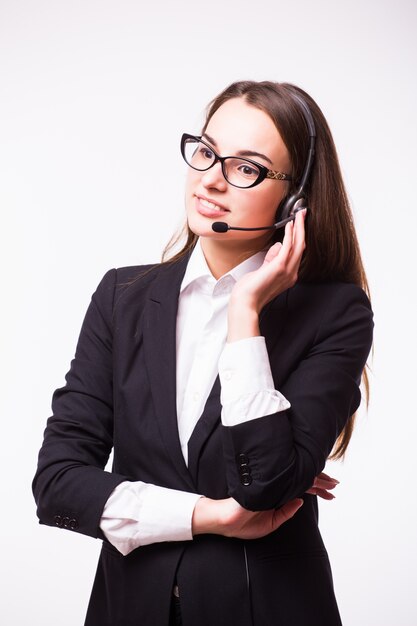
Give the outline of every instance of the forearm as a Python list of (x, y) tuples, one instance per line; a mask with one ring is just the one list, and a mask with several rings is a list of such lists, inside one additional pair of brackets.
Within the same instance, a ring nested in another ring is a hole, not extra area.
[(161, 487), (140, 481), (131, 482), (127, 481), (120, 484), (110, 496), (104, 508), (101, 518), (100, 527), (108, 541), (124, 555), (139, 547), (155, 543), (169, 541), (186, 541), (192, 539), (192, 517), (194, 509), (201, 496), (197, 494)]
[(193, 515), (192, 524), (193, 535), (204, 534), (215, 534), (249, 540), (259, 538), (269, 534), (291, 518), (303, 504), (302, 499), (295, 499), (289, 502), (279, 509), (274, 509), (267, 511), (256, 512), (244, 509), (232, 498), (220, 500), (212, 500), (208, 498), (201, 498), (196, 504)]

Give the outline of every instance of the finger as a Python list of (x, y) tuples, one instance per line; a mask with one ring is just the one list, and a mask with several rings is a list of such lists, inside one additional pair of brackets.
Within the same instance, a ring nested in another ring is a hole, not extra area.
[(284, 263), (287, 261), (287, 257), (290, 255), (292, 248), (293, 244), (294, 224), (292, 220), (291, 222), (287, 223), (285, 227), (285, 233), (280, 254), (280, 258)]
[(334, 499), (335, 499), (335, 495), (331, 493), (324, 489), (318, 489), (317, 492), (317, 496), (323, 499), (330, 501)]
[(335, 482), (333, 483), (339, 484), (339, 481), (323, 472), (322, 472), (315, 478), (317, 478), (330, 481), (331, 482)]
[(303, 250), (305, 247), (305, 227), (306, 209), (300, 211), (296, 214), (294, 227), (294, 243), (295, 247), (301, 246)]
[(306, 493), (320, 497), (323, 499), (327, 500), (331, 500), (335, 498), (336, 497), (325, 489), (316, 488), (312, 488), (308, 490), (307, 489)]
[(305, 214), (306, 214), (305, 210), (297, 212), (294, 223), (293, 232), (293, 239), (289, 263), (292, 267), (292, 269), (298, 269), (305, 247), (305, 230), (304, 226)]
[[(297, 212), (294, 222), (287, 224), (286, 229), (286, 235), (283, 242), (283, 249), (285, 246), (285, 254), (281, 253), (279, 259), (286, 264), (286, 271), (292, 278), (294, 283), (296, 282), (300, 265), (305, 247), (305, 233), (304, 228), (305, 210)], [(289, 242), (289, 237), (291, 234), (291, 245)]]
[(297, 498), (290, 501), (275, 511), (274, 514), (273, 524), (275, 529), (277, 528), (294, 516), (298, 509), (302, 506), (304, 502), (301, 498)]
[(274, 261), (274, 272), (279, 266), (284, 268), (287, 263), (292, 248), (293, 230), (293, 222), (286, 223), (285, 231), (285, 235), (282, 243), (276, 242), (268, 251), (265, 257), (264, 263), (262, 267), (264, 267)]
[[(282, 243), (277, 242), (269, 249), (265, 258), (263, 266), (264, 268), (272, 263), (271, 268), (272, 271), (283, 270), (290, 275), (297, 273), (303, 250), (304, 250), (304, 243), (303, 216), (301, 216), (301, 223), (302, 233), (297, 235), (297, 241), (301, 239), (301, 243), (298, 243), (298, 251), (294, 254), (295, 231), (293, 221), (287, 223), (285, 229), (285, 235)], [(300, 218), (297, 219), (300, 223)], [(298, 224), (298, 229), (301, 229)], [(297, 213), (296, 220), (298, 215)]]
[(313, 488), (316, 487), (326, 489), (333, 489), (337, 487), (338, 483), (331, 480), (316, 478), (312, 486)]
[(265, 257), (264, 262), (265, 263), (270, 263), (273, 259), (277, 257), (280, 252), (282, 245), (280, 242), (276, 242), (273, 246), (270, 247)]
[(321, 498), (327, 500), (331, 500), (335, 499), (335, 498), (334, 494), (328, 492), (327, 490), (323, 489), (319, 489), (315, 490), (317, 491), (316, 495)]

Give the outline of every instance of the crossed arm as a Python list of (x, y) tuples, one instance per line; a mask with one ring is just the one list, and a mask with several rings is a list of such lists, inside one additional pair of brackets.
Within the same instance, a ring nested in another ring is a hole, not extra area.
[[(303, 503), (301, 498), (294, 499), (277, 509), (253, 512), (242, 507), (233, 497), (222, 500), (211, 500), (207, 498), (200, 498), (196, 504), (192, 520), (193, 535), (208, 533), (220, 534), (225, 536), (246, 539), (255, 539), (267, 535), (276, 530), (284, 523), (294, 516)], [(338, 481), (321, 472), (316, 478), (312, 487), (306, 492), (330, 500), (335, 497), (329, 492), (337, 486)]]

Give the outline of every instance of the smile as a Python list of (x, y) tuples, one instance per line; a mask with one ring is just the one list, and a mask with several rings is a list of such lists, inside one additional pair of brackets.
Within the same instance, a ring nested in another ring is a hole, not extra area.
[(197, 201), (197, 211), (201, 214), (206, 217), (217, 217), (220, 215), (226, 214), (230, 211), (224, 207), (220, 206), (213, 202), (203, 197), (199, 196), (195, 196)]

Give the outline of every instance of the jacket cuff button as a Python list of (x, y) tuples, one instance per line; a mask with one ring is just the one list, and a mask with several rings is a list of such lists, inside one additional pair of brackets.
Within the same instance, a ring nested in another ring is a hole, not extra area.
[(252, 477), (249, 473), (245, 473), (241, 475), (241, 481), (242, 485), (247, 486), (249, 486), (252, 482)]

